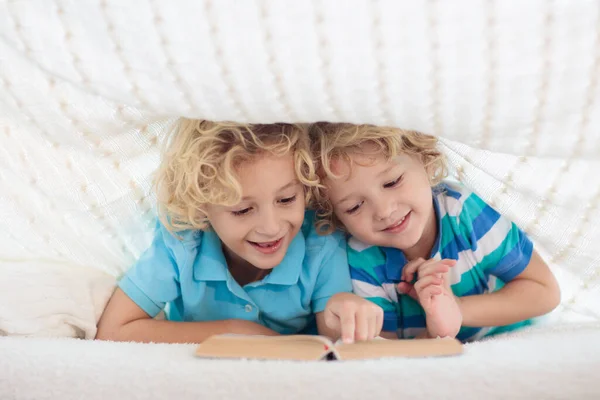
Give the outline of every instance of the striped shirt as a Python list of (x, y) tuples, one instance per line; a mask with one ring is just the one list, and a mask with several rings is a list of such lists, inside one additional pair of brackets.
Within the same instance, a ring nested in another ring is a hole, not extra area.
[[(458, 261), (448, 274), (453, 293), (457, 296), (477, 295), (497, 291), (523, 271), (529, 263), (533, 249), (532, 243), (523, 231), (488, 205), (477, 195), (454, 183), (444, 183), (433, 189), (433, 204), (437, 219), (437, 237), (430, 255), (430, 259), (453, 259)], [(426, 328), (425, 314), (418, 302), (406, 295), (398, 295), (396, 288), (407, 260), (400, 249), (367, 245), (351, 237), (348, 243), (348, 256), (354, 292), (359, 295), (372, 301), (384, 309), (384, 331), (396, 332), (400, 338), (413, 338)], [(498, 327), (462, 327), (457, 337), (462, 341), (468, 341), (510, 330), (529, 324), (528, 320), (513, 325)]]

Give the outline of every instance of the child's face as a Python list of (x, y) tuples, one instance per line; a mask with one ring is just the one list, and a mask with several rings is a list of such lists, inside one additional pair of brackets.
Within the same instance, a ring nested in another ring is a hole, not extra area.
[[(423, 253), (423, 248), (433, 243), (436, 227), (431, 188), (427, 173), (421, 161), (414, 156), (402, 155), (391, 161), (386, 161), (384, 157), (372, 153), (366, 154), (362, 152), (351, 154), (352, 172), (348, 164), (342, 160), (332, 160), (332, 170), (339, 178), (325, 180), (335, 214), (351, 234), (361, 241), (373, 245), (398, 248), (408, 253), (414, 252)], [(366, 146), (362, 150), (373, 151)]]
[(304, 219), (305, 203), (303, 186), (296, 177), (292, 155), (278, 157), (266, 155), (258, 158), (254, 161), (243, 163), (237, 171), (243, 197), (240, 203), (232, 207), (216, 205), (209, 205), (206, 210), (210, 224), (223, 243), (224, 251), (230, 262), (241, 263), (247, 262), (260, 269), (270, 269), (278, 265), (283, 259), (292, 240), (298, 232)]

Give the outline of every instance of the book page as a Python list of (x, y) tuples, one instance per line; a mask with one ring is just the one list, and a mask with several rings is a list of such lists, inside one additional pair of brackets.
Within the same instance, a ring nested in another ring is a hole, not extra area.
[(391, 357), (416, 357), (439, 356), (445, 356), (461, 354), (463, 350), (463, 346), (458, 340), (449, 338), (443, 338), (441, 339), (414, 339), (394, 340), (380, 339), (367, 342), (358, 342), (351, 344), (340, 344), (336, 345), (336, 350), (342, 360), (350, 360)]
[(239, 358), (285, 360), (319, 360), (324, 358), (329, 354), (333, 344), (327, 338), (319, 336), (303, 335), (277, 336), (218, 335), (217, 335), (211, 337), (199, 345), (195, 354), (200, 357), (219, 358)]

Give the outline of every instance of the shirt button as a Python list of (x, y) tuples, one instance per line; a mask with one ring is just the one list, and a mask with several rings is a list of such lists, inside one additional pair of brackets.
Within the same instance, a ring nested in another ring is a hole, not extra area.
[(251, 312), (253, 309), (252, 305), (248, 304), (245, 307), (245, 311), (247, 312)]

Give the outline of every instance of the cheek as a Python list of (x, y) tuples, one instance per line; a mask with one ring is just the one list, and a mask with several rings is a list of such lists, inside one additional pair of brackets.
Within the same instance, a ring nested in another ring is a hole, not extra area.
[(289, 207), (289, 219), (292, 223), (297, 224), (302, 224), (304, 220), (306, 208), (304, 198), (298, 200), (292, 205), (294, 206)]
[(343, 212), (341, 213), (336, 213), (337, 218), (346, 228), (351, 234), (355, 234), (354, 232), (360, 231), (361, 226), (364, 226), (363, 217), (362, 213), (360, 214), (351, 216)]
[(210, 222), (213, 229), (222, 242), (223, 242), (230, 247), (235, 247), (237, 241), (238, 242), (244, 238), (247, 231), (246, 222), (235, 216), (220, 216), (222, 217)]
[(367, 221), (363, 220), (360, 218), (352, 218), (351, 220), (344, 224), (348, 233), (360, 240), (367, 243), (374, 239), (372, 239), (373, 232), (371, 228), (371, 224)]
[(421, 194), (421, 199), (420, 199), (423, 206), (429, 207), (431, 206), (432, 194), (432, 189), (428, 179), (426, 176), (424, 180), (423, 180), (420, 192)]
[(430, 199), (432, 195), (431, 188), (428, 178), (424, 173), (411, 175), (410, 181), (408, 179), (402, 187), (399, 195), (406, 201), (412, 202), (413, 206), (417, 207), (428, 204), (428, 199)]
[(347, 217), (347, 216), (344, 212), (337, 210), (334, 207), (333, 213), (334, 215), (337, 219), (338, 220), (345, 225), (346, 225), (350, 222)]

